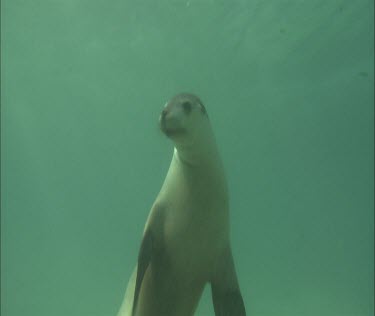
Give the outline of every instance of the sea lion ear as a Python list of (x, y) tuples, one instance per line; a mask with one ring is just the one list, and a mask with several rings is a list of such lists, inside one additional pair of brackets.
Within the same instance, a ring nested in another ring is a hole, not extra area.
[(206, 115), (207, 115), (207, 112), (205, 107), (201, 102), (199, 103), (201, 110), (201, 112)]

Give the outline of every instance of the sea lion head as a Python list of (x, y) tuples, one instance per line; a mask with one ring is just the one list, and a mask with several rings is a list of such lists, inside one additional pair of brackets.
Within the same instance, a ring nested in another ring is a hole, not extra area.
[(166, 103), (159, 117), (160, 128), (165, 135), (177, 143), (185, 142), (196, 138), (208, 123), (208, 118), (205, 107), (200, 99), (195, 95), (188, 93), (182, 93), (175, 96)]

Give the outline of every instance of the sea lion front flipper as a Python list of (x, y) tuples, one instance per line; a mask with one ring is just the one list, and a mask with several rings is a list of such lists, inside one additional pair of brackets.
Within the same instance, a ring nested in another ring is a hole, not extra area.
[(119, 310), (117, 314), (117, 316), (131, 316), (133, 306), (134, 296), (135, 287), (137, 272), (137, 265), (136, 265), (132, 273), (127, 286), (123, 301)]
[(242, 296), (239, 287), (236, 274), (232, 254), (229, 246), (226, 248), (216, 265), (211, 285), (212, 297), (215, 314), (217, 316), (246, 316), (245, 308)]
[(151, 229), (146, 229), (141, 245), (138, 257), (137, 273), (135, 286), (133, 306), (132, 309), (132, 316), (134, 315), (137, 305), (140, 290), (143, 279), (146, 271), (148, 267), (151, 262), (153, 249), (153, 235)]

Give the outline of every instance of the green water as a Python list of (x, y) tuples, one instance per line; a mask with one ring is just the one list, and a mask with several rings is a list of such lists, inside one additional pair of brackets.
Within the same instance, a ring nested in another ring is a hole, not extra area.
[[(190, 90), (200, 96), (209, 112), (227, 172), (231, 195), (232, 246), (248, 316), (373, 316), (374, 276), (373, 232), (374, 172), (373, 166), (374, 4), (372, 0), (270, 0), (188, 0), (133, 1), (75, 0), (2, 0), (1, 27), (2, 76), (1, 87), (1, 316), (111, 316), (116, 314), (136, 258), (145, 219), (166, 173), (172, 153), (172, 145), (158, 130), (157, 119), (164, 104), (173, 94)], [(197, 312), (201, 316), (214, 315), (209, 291), (205, 291)]]

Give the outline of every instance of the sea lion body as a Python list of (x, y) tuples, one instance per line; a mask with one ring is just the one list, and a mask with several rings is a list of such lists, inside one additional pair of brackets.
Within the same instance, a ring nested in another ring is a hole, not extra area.
[[(229, 229), (228, 192), (224, 172), (211, 127), (203, 106), (197, 97), (187, 94), (181, 94), (172, 99), (163, 110), (160, 121), (163, 132), (174, 141), (175, 147), (170, 167), (163, 185), (152, 207), (146, 223), (137, 266), (129, 283), (123, 304), (118, 316), (193, 316), (205, 285), (211, 283), (216, 315), (240, 316), (245, 315), (242, 299), (239, 289), (230, 248)], [(225, 292), (235, 293), (237, 301), (231, 300)], [(186, 102), (192, 105), (187, 107)]]

